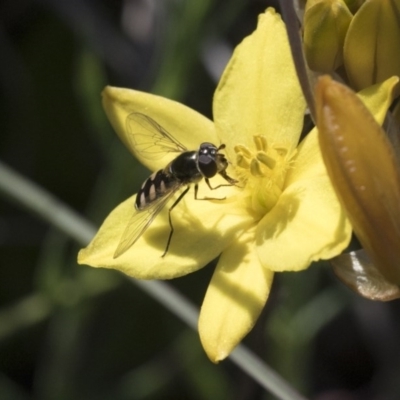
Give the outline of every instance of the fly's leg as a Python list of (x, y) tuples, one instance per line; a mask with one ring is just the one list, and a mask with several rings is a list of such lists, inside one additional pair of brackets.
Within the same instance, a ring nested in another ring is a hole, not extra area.
[[(195, 192), (195, 199), (198, 200), (224, 200), (227, 198), (225, 197), (221, 198), (207, 197), (199, 198), (197, 197), (198, 191), (198, 184), (195, 184), (194, 190)], [(211, 190), (212, 189), (217, 189), (210, 187), (210, 186), (209, 182), (207, 178), (205, 178), (205, 179), (207, 183)], [(221, 185), (217, 187), (224, 186), (232, 186), (230, 185)]]
[[(170, 244), (174, 230), (172, 222), (171, 213), (172, 211), (175, 207), (182, 199), (187, 193), (189, 191), (190, 187), (189, 185), (180, 195), (172, 205), (169, 209), (169, 218), (170, 232), (165, 250), (161, 257), (163, 257), (167, 254)], [(195, 189), (196, 191), (196, 186)]]
[(205, 180), (210, 190), (214, 190), (217, 189), (221, 187), (232, 186), (237, 186), (238, 181), (228, 176), (225, 170), (223, 170), (218, 173), (229, 183), (227, 184), (221, 184), (215, 187), (212, 187), (210, 183), (208, 178), (205, 178)]
[[(215, 187), (212, 187), (208, 178), (205, 178), (205, 181), (208, 186), (210, 190), (215, 190), (221, 187), (234, 186), (240, 186), (236, 185), (238, 181), (228, 176), (225, 170), (223, 170), (218, 173), (229, 183), (227, 184), (221, 184)], [(222, 200), (226, 199), (226, 197), (222, 198), (216, 198), (206, 197), (198, 200)], [(195, 197), (197, 200), (197, 191), (195, 186)]]

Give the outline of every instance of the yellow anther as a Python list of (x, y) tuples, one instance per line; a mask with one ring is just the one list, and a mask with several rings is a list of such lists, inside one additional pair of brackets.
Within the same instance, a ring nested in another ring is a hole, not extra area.
[(237, 166), (241, 167), (242, 168), (248, 169), (250, 166), (250, 164), (247, 158), (243, 156), (243, 154), (242, 153), (238, 153), (236, 157), (236, 162)]
[(253, 176), (258, 177), (263, 176), (263, 172), (262, 172), (260, 163), (255, 159), (252, 159), (251, 162), (250, 167), (250, 171)]
[(262, 151), (266, 152), (268, 148), (268, 146), (266, 138), (262, 135), (254, 135), (253, 138), (256, 148), (258, 151)]
[(241, 153), (243, 155), (248, 158), (251, 158), (251, 153), (250, 151), (246, 146), (238, 144), (240, 145), (234, 145), (234, 149), (237, 154)]
[(270, 169), (273, 170), (276, 164), (276, 160), (269, 156), (264, 152), (263, 151), (259, 151), (256, 156), (257, 160), (264, 164), (265, 165)]

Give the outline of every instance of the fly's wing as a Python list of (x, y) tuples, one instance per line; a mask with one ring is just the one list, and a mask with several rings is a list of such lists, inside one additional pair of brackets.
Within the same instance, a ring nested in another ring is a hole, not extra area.
[(161, 158), (167, 153), (171, 152), (180, 153), (188, 150), (187, 148), (176, 139), (152, 118), (145, 114), (134, 112), (129, 114), (126, 121), (126, 128), (128, 133), (128, 137), (136, 151), (137, 151), (145, 158), (154, 159), (158, 157)]
[(146, 230), (164, 207), (168, 201), (181, 186), (177, 185), (173, 190), (165, 194), (166, 195), (157, 199), (146, 208), (142, 210), (135, 210), (135, 212), (130, 219), (122, 235), (117, 248), (114, 254), (113, 259), (117, 258), (127, 251), (141, 236)]

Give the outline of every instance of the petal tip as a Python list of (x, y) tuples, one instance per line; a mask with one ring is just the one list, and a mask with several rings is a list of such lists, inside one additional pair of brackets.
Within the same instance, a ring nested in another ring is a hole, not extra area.
[(222, 361), (229, 356), (229, 355), (231, 351), (227, 351), (226, 349), (223, 349), (218, 346), (209, 346), (205, 343), (202, 341), (203, 348), (211, 362), (215, 364), (217, 364)]
[(101, 95), (103, 99), (108, 97), (112, 96), (112, 95), (116, 88), (112, 86), (108, 85), (104, 87), (101, 93)]
[(87, 265), (87, 256), (85, 255), (86, 251), (86, 248), (82, 249), (78, 252), (77, 260), (77, 263), (80, 265)]

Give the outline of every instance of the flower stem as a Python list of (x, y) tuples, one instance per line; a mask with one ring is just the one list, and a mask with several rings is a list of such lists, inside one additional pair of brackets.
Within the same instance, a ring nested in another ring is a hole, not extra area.
[(315, 111), (315, 103), (313, 91), (310, 80), (311, 77), (305, 61), (302, 42), (299, 33), (299, 23), (294, 6), (294, 1), (280, 0), (280, 5), (283, 19), (285, 23), (291, 50), (293, 60), (302, 90), (308, 106), (313, 121), (315, 121), (316, 116)]

